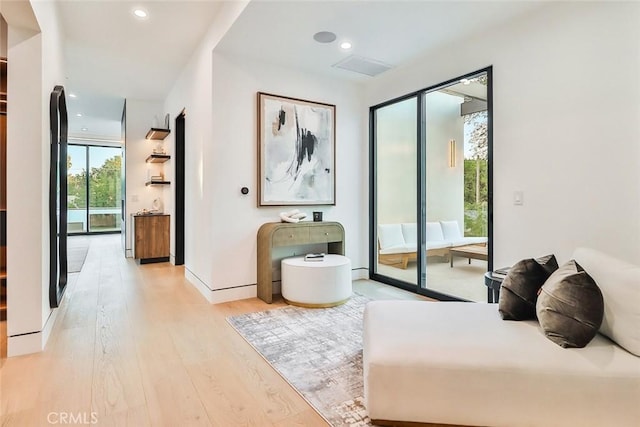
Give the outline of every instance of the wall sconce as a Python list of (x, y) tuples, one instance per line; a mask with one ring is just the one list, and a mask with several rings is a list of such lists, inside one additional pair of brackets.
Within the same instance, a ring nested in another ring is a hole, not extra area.
[(449, 140), (449, 167), (451, 168), (455, 168), (456, 166), (456, 143), (454, 139), (450, 139), (452, 140)]

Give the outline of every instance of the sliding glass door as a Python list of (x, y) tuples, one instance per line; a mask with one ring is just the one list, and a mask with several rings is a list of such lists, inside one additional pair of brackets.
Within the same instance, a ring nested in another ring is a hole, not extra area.
[(491, 168), (490, 156), (491, 138), (491, 69), (488, 68), (371, 108), (371, 254), (370, 271), (373, 279), (442, 299), (458, 299), (474, 301), (487, 301), (483, 275), (491, 266)]
[(373, 176), (375, 180), (374, 185), (376, 189), (375, 206), (378, 243), (374, 254), (376, 258), (376, 271), (390, 278), (413, 286), (417, 285), (417, 270), (409, 267), (415, 265), (417, 250), (417, 211), (416, 194), (417, 190), (416, 167), (418, 132), (417, 97), (413, 97), (378, 108), (373, 113), (373, 120), (375, 131), (376, 172)]
[(68, 187), (68, 234), (115, 232), (120, 232), (121, 180), (121, 147), (81, 145), (70, 144), (68, 148), (68, 173), (67, 177)]

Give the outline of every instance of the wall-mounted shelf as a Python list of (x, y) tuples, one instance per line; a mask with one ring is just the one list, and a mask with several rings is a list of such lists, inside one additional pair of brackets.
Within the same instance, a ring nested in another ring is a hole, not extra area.
[(152, 127), (148, 132), (145, 137), (145, 139), (150, 140), (164, 140), (170, 133), (170, 129), (154, 128)]
[(147, 186), (154, 185), (169, 185), (170, 183), (170, 181), (148, 181), (144, 184)]
[(147, 157), (146, 162), (149, 163), (163, 163), (169, 160), (171, 157), (170, 155), (162, 154), (152, 154)]

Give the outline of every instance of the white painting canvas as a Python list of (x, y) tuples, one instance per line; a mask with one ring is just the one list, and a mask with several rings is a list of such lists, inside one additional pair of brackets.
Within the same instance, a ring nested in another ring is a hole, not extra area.
[(260, 185), (260, 205), (335, 205), (335, 106), (273, 95), (258, 93), (259, 115)]

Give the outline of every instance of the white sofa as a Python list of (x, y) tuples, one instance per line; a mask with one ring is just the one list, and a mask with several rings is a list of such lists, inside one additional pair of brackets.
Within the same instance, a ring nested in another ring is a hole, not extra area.
[(471, 426), (558, 426), (565, 427), (638, 426), (640, 422), (640, 268), (590, 249), (577, 249), (573, 257), (594, 279), (602, 291), (605, 307), (603, 323), (596, 337), (584, 348), (562, 348), (544, 336), (537, 321), (505, 321), (500, 318), (497, 304), (406, 301), (376, 301), (368, 303), (364, 315), (364, 346), (363, 359), (365, 403), (370, 417), (376, 425), (396, 425), (392, 421), (410, 423), (436, 423)]
[[(379, 224), (378, 231), (379, 263), (397, 266), (406, 269), (409, 261), (415, 260), (417, 251), (417, 223), (403, 223), (399, 224)], [(475, 244), (486, 244), (487, 237), (463, 237), (457, 221), (438, 221), (436, 222), (427, 222), (425, 231), (427, 256), (442, 256), (448, 259), (450, 248), (460, 246)]]

